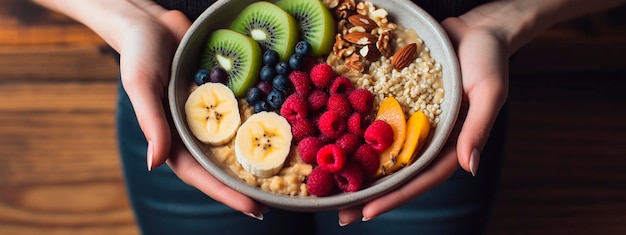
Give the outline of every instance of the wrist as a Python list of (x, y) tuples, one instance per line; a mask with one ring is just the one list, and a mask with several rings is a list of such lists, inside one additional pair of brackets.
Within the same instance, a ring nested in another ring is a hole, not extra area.
[(508, 49), (507, 54), (512, 54), (522, 46), (556, 23), (574, 18), (582, 15), (607, 9), (626, 2), (625, 0), (606, 0), (602, 1), (574, 0), (503, 0), (501, 1), (494, 1), (480, 6), (459, 17), (470, 28), (481, 28), (490, 32), (500, 40)]
[(150, 21), (153, 18), (147, 13), (129, 1), (121, 0), (67, 0), (63, 1), (51, 0), (33, 0), (37, 3), (52, 10), (62, 13), (83, 24), (89, 28), (97, 34), (114, 49), (119, 52), (121, 42), (125, 29)]

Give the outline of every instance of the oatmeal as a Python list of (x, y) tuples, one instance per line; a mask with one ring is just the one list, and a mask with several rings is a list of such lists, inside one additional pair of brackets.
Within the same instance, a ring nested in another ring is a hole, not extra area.
[[(213, 147), (210, 148), (211, 154), (224, 170), (229, 170), (234, 173), (237, 177), (251, 186), (260, 187), (265, 191), (292, 196), (307, 196), (308, 193), (306, 189), (305, 180), (312, 170), (312, 165), (303, 163), (293, 146), (284, 166), (279, 173), (271, 177), (261, 178), (263, 177), (257, 177), (244, 169), (240, 163), (236, 159), (234, 148), (234, 138), (230, 142), (225, 145)], [(253, 114), (251, 107), (247, 103), (244, 99), (240, 99), (240, 115), (244, 121)]]
[[(334, 6), (335, 14), (340, 17), (338, 24), (339, 29), (333, 51), (328, 57), (326, 62), (332, 66), (336, 72), (351, 79), (356, 87), (366, 89), (375, 94), (374, 110), (377, 110), (377, 106), (385, 97), (395, 97), (401, 105), (407, 116), (421, 110), (427, 115), (432, 126), (436, 126), (439, 121), (438, 117), (441, 113), (440, 105), (444, 100), (443, 75), (441, 65), (432, 58), (429, 50), (415, 30), (405, 28), (389, 21), (385, 9), (377, 8), (370, 2), (360, 2), (355, 4), (353, 0), (336, 0), (327, 2), (329, 7)], [(394, 68), (392, 60), (397, 54), (392, 55), (392, 51), (396, 53), (402, 48), (410, 44), (415, 44), (416, 58), (405, 62), (409, 66), (399, 69)], [(365, 29), (360, 25), (369, 25), (374, 21), (378, 27)], [(358, 38), (369, 41), (367, 43), (359, 43)], [(349, 19), (362, 19), (363, 17), (368, 19), (358, 21)], [(375, 42), (369, 39), (374, 36)], [(354, 34), (355, 30), (361, 34)]]
[[(326, 63), (312, 63), (310, 68), (293, 56), (305, 56), (311, 53), (311, 45), (306, 42), (295, 49), (309, 53), (292, 55), (288, 64), (283, 61), (272, 64), (265, 61), (278, 60), (278, 55), (263, 55), (262, 62), (266, 63), (261, 71), (254, 87), (250, 88), (244, 98), (240, 95), (232, 102), (205, 103), (195, 108), (213, 110), (216, 114), (205, 118), (219, 124), (224, 121), (222, 116), (230, 114), (240, 121), (235, 137), (211, 146), (208, 153), (221, 168), (247, 184), (265, 191), (289, 196), (326, 196), (339, 191), (348, 192), (358, 191), (377, 178), (389, 174), (411, 163), (414, 152), (418, 150), (429, 130), (437, 125), (444, 96), (442, 67), (430, 56), (430, 52), (415, 30), (406, 28), (389, 20), (387, 10), (375, 7), (371, 2), (356, 2), (352, 0), (324, 0), (321, 8), (330, 11), (337, 29), (336, 33), (329, 33), (328, 46), (322, 57), (308, 58)], [(267, 157), (280, 147), (280, 161), (268, 161)], [(281, 120), (285, 121), (285, 128), (265, 128)], [(383, 118), (374, 126), (369, 119), (376, 115)], [(269, 112), (278, 118), (272, 119), (258, 116)], [(261, 161), (265, 165), (254, 168), (251, 163)], [(220, 104), (229, 106), (218, 110), (213, 106)], [(283, 142), (270, 139), (274, 137), (285, 137)], [(268, 171), (265, 167), (268, 162), (274, 163)], [(217, 93), (208, 100), (224, 96)], [(375, 148), (372, 143), (387, 143)], [(417, 127), (414, 117), (421, 116)], [(285, 66), (291, 67), (294, 71), (284, 71)], [(227, 110), (238, 110), (239, 116)], [(367, 131), (378, 134), (363, 135)], [(273, 131), (287, 129), (286, 133)], [(203, 117), (195, 121), (205, 121)], [(250, 161), (243, 159), (252, 156)], [(252, 122), (255, 126), (246, 126)]]

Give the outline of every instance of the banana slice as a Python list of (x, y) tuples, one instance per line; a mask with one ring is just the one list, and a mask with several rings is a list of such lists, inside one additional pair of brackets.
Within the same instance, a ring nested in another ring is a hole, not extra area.
[(235, 153), (237, 160), (245, 170), (258, 177), (264, 178), (273, 176), (281, 170), (286, 159), (290, 151), (292, 139), (291, 127), (285, 118), (273, 112), (259, 112), (249, 117), (240, 127), (235, 138)]
[(233, 93), (228, 87), (220, 83), (207, 83), (198, 87), (191, 93), (186, 102), (185, 106), (185, 110), (189, 127), (196, 138), (205, 143), (216, 146), (223, 145), (232, 139), (235, 135), (241, 123), (241, 119), (238, 106), (238, 102)]

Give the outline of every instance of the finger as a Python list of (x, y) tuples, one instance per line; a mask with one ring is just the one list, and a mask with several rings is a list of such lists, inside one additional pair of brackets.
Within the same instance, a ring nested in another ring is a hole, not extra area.
[(435, 159), (425, 171), (417, 176), (411, 181), (404, 185), (400, 188), (367, 203), (362, 211), (363, 219), (361, 220), (366, 221), (372, 219), (379, 215), (394, 209), (408, 202), (423, 193), (433, 188), (444, 181), (452, 175), (459, 166), (455, 152), (455, 148), (451, 147), (445, 149), (438, 158)]
[(489, 136), (492, 127), (505, 99), (506, 95), (502, 94), (504, 89), (501, 85), (491, 84), (482, 86), (478, 86), (474, 89), (472, 94), (468, 95), (469, 109), (464, 123), (458, 138), (457, 145), (458, 160), (463, 169), (470, 172), (475, 176), (478, 170), (481, 152)]
[(451, 38), (457, 48), (463, 81), (466, 103), (469, 107), (467, 115), (459, 135), (457, 148), (458, 160), (462, 168), (475, 175), (478, 169), (481, 151), (488, 138), (493, 123), (506, 99), (508, 92), (508, 57), (501, 52), (507, 51), (497, 46), (501, 44), (493, 37), (484, 36), (489, 34), (482, 32), (474, 33), (469, 31), (467, 25), (461, 20), (457, 18), (448, 18), (442, 22), (442, 25)]
[(344, 226), (363, 218), (362, 212), (363, 208), (363, 205), (353, 207), (340, 209), (338, 213), (339, 220), (339, 224), (340, 226)]
[[(164, 108), (165, 91), (169, 77), (169, 70), (172, 56), (178, 42), (191, 23), (180, 11), (163, 11), (159, 17), (165, 27), (152, 27), (150, 40), (145, 40), (146, 31), (139, 30), (127, 32), (125, 38), (124, 45), (128, 45), (121, 54), (121, 65), (122, 81), (132, 103), (141, 128), (148, 142), (147, 164), (149, 170), (164, 163), (169, 153), (171, 139), (169, 126)], [(143, 45), (137, 45), (139, 40)], [(173, 35), (172, 38), (166, 35)]]
[(450, 39), (455, 46), (458, 46), (458, 40), (456, 39), (460, 38), (467, 29), (467, 25), (457, 18), (455, 17), (452, 17), (445, 19), (441, 24), (450, 38)]
[(167, 163), (178, 176), (182, 180), (186, 183), (198, 189), (202, 192), (219, 202), (220, 202), (236, 210), (247, 214), (260, 215), (267, 211), (266, 206), (258, 204), (253, 200), (245, 196), (225, 185), (215, 178), (199, 164), (197, 162), (182, 145), (176, 142), (172, 144), (172, 152), (170, 157), (168, 158)]
[(129, 97), (138, 120), (141, 129), (145, 136), (148, 143), (147, 160), (148, 170), (163, 163), (169, 154), (171, 136), (168, 122), (165, 115), (163, 101), (165, 89), (164, 80), (166, 75), (151, 69), (151, 62), (143, 61), (147, 59), (141, 56), (142, 52), (127, 51), (121, 54), (120, 63), (120, 67), (122, 79), (122, 83)]
[(501, 52), (505, 51), (495, 47), (491, 52), (482, 47), (474, 46), (483, 43), (490, 43), (493, 45), (500, 45), (497, 42), (481, 36), (468, 35), (459, 46), (459, 55), (462, 66), (461, 71), (463, 75), (463, 85), (469, 108), (457, 142), (457, 151), (459, 162), (462, 168), (476, 175), (480, 159), (480, 154), (489, 136), (493, 124), (508, 95), (508, 57)]
[(171, 10), (162, 13), (157, 17), (161, 23), (165, 25), (170, 31), (174, 36), (177, 42), (180, 42), (186, 32), (191, 24), (190, 20), (181, 12), (177, 10)]

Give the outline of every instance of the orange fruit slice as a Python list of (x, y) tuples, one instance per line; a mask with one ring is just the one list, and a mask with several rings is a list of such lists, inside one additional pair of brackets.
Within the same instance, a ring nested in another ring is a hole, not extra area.
[(404, 144), (406, 137), (406, 119), (401, 106), (397, 100), (393, 97), (388, 97), (381, 103), (375, 119), (378, 120), (384, 120), (392, 127), (394, 140), (389, 148), (380, 153), (380, 166), (375, 176), (379, 176), (387, 174), (387, 169), (396, 164), (398, 156)]
[(418, 111), (411, 115), (411, 116), (407, 122), (407, 136), (402, 149), (396, 160), (395, 164), (388, 168), (386, 168), (386, 173), (388, 174), (396, 171), (403, 167), (408, 165), (414, 162), (417, 158), (419, 151), (423, 147), (430, 132), (431, 126), (428, 118), (422, 111)]

